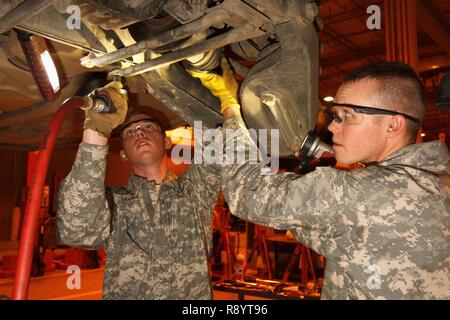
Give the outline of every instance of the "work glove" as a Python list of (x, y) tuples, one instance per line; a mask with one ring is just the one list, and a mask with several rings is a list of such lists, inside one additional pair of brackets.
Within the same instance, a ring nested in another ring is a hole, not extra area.
[(223, 114), (225, 110), (232, 107), (237, 109), (241, 109), (237, 98), (238, 85), (235, 79), (234, 74), (226, 58), (224, 57), (221, 62), (221, 66), (223, 75), (215, 74), (217, 73), (209, 73), (201, 72), (189, 69), (187, 71), (194, 77), (200, 79), (202, 85), (209, 89), (212, 94), (220, 99), (221, 103), (221, 113)]
[(103, 113), (97, 112), (91, 109), (85, 109), (85, 116), (84, 129), (92, 129), (108, 139), (113, 129), (117, 127), (124, 122), (128, 108), (126, 90), (122, 89), (123, 87), (122, 83), (118, 81), (113, 81), (105, 86), (95, 90), (87, 96), (91, 98), (99, 95), (106, 96), (115, 109), (115, 111), (108, 113)]

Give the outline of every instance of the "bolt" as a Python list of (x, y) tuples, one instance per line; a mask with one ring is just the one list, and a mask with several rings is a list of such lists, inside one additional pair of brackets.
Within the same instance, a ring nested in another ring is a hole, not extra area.
[(261, 97), (261, 98), (264, 103), (268, 103), (273, 102), (276, 98), (273, 94), (269, 93), (263, 93)]
[(266, 105), (269, 107), (273, 107), (275, 105), (277, 98), (276, 96), (270, 93), (263, 93), (261, 96), (261, 101)]

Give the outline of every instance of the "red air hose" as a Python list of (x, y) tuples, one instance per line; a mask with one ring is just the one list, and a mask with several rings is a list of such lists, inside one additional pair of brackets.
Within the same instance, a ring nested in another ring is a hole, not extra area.
[(37, 159), (31, 187), (27, 199), (23, 224), (20, 239), (16, 271), (12, 295), (12, 300), (23, 300), (27, 299), (31, 269), (32, 265), (34, 243), (37, 230), (37, 226), (39, 215), (39, 210), (50, 158), (62, 123), (71, 109), (78, 108), (84, 106), (84, 97), (74, 97), (65, 101), (60, 107), (53, 117), (47, 129), (46, 136), (46, 143), (44, 149), (38, 151)]

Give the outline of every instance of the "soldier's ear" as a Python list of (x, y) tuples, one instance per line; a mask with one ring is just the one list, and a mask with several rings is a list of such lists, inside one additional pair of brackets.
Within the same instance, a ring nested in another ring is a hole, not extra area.
[(171, 149), (173, 145), (172, 141), (170, 137), (164, 137), (164, 141), (165, 149), (167, 150)]
[(394, 115), (392, 117), (387, 130), (389, 138), (393, 138), (405, 133), (406, 129), (406, 121), (407, 121), (403, 116), (399, 115)]
[(128, 160), (124, 150), (120, 150), (120, 155), (123, 160), (123, 161), (127, 161)]

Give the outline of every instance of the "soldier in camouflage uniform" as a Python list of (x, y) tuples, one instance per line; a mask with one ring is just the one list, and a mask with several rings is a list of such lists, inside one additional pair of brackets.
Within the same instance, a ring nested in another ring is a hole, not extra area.
[(121, 84), (114, 82), (96, 93), (107, 93), (113, 101), (117, 111), (111, 114), (102, 114), (86, 110), (83, 140), (79, 147), (75, 162), (70, 173), (61, 184), (58, 201), (58, 228), (60, 238), (64, 244), (81, 248), (94, 249), (105, 246), (107, 259), (104, 277), (103, 298), (108, 299), (212, 299), (212, 294), (207, 263), (211, 249), (212, 237), (212, 214), (218, 188), (219, 177), (210, 172), (207, 166), (192, 165), (186, 173), (178, 179), (167, 167), (165, 150), (170, 148), (171, 144), (159, 122), (146, 114), (139, 113), (130, 115), (121, 129), (123, 150), (120, 154), (131, 162), (134, 173), (130, 175), (128, 186), (105, 188), (104, 184), (108, 138), (112, 129), (123, 123), (127, 109), (126, 96), (120, 94)]
[[(450, 182), (449, 153), (445, 143), (437, 141), (415, 145), (416, 136), (425, 114), (423, 87), (413, 70), (406, 65), (395, 63), (382, 63), (361, 68), (352, 72), (338, 90), (335, 101), (330, 109), (332, 120), (328, 127), (332, 134), (336, 159), (342, 163), (366, 163), (366, 168), (346, 171), (323, 167), (303, 176), (290, 173), (269, 176), (261, 174), (262, 164), (240, 163), (223, 167), (222, 177), (225, 196), (233, 214), (256, 223), (278, 229), (291, 231), (299, 241), (307, 245), (327, 258), (322, 299), (450, 299)], [(235, 106), (233, 115), (224, 124), (224, 129), (241, 129), (241, 134), (226, 138), (225, 153), (232, 150), (235, 141), (242, 142), (234, 153), (242, 152), (255, 147), (240, 117), (239, 106)], [(224, 72), (222, 85), (218, 75), (214, 83), (201, 82), (212, 91), (232, 81), (232, 72)]]

